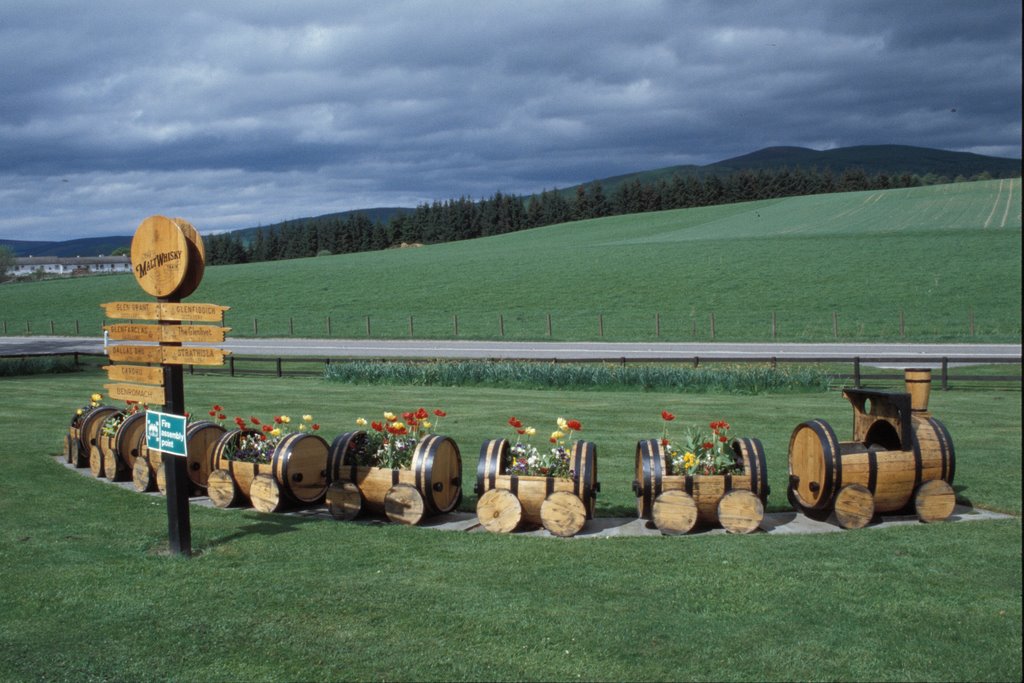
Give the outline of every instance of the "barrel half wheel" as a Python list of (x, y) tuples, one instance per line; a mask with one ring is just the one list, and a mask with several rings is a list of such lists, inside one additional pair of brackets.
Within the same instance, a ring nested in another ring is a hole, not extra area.
[(214, 505), (219, 508), (227, 508), (237, 504), (241, 499), (241, 495), (232, 478), (229, 472), (225, 470), (215, 470), (210, 472), (207, 482), (207, 490), (209, 498)]
[(329, 486), (326, 493), (325, 503), (329, 512), (335, 519), (349, 521), (354, 519), (362, 512), (363, 499), (358, 487), (353, 481), (336, 481)]
[(255, 475), (250, 488), (250, 499), (254, 509), (261, 512), (271, 513), (281, 510), (284, 506), (284, 499), (281, 488), (273, 475), (265, 473)]
[(139, 492), (148, 492), (156, 489), (156, 484), (155, 473), (145, 458), (138, 457), (135, 461), (132, 471), (132, 481), (134, 489)]
[(742, 534), (751, 533), (757, 529), (764, 517), (764, 509), (760, 498), (752, 492), (747, 490), (733, 490), (726, 494), (718, 504), (718, 515), (720, 523), (728, 532)]
[(506, 489), (489, 489), (479, 498), (476, 509), (477, 516), (482, 526), (488, 531), (494, 533), (510, 533), (516, 529), (522, 521), (523, 509), (519, 500), (512, 492)]
[(914, 503), (915, 511), (920, 521), (925, 522), (943, 521), (952, 515), (956, 502), (955, 490), (946, 482), (940, 479), (924, 482), (919, 486), (914, 497)]
[(423, 496), (414, 485), (407, 484), (397, 484), (389, 489), (385, 496), (384, 502), (385, 514), (389, 520), (395, 523), (410, 525), (418, 525), (422, 520), (426, 511), (426, 504)]
[(553, 535), (561, 537), (573, 537), (584, 528), (587, 518), (587, 508), (576, 494), (566, 491), (555, 491), (546, 497), (541, 506), (540, 514), (543, 527)]
[(697, 523), (698, 515), (698, 508), (692, 496), (683, 491), (677, 490), (669, 490), (662, 493), (656, 497), (652, 506), (652, 519), (656, 527), (665, 535), (678, 535), (685, 534), (692, 530)]
[(869, 524), (874, 515), (875, 508), (874, 497), (866, 487), (858, 484), (850, 484), (842, 488), (836, 496), (834, 508), (836, 519), (840, 526), (845, 529), (860, 529)]

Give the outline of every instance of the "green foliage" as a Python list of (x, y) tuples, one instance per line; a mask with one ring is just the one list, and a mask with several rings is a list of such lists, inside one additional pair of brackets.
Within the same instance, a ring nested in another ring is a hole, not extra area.
[(770, 391), (822, 391), (829, 387), (829, 376), (814, 366), (786, 369), (755, 365), (695, 368), (658, 364), (644, 365), (632, 364), (628, 365), (524, 362), (445, 361), (427, 362), (401, 362), (346, 361), (331, 364), (324, 373), (328, 380), (354, 384), (404, 384), (418, 386), (481, 386), (526, 388), (591, 389), (699, 392), (718, 391), (755, 394)]
[(72, 372), (78, 371), (78, 367), (71, 357), (62, 356), (52, 357), (0, 358), (0, 377), (5, 377), (41, 374), (52, 374)]

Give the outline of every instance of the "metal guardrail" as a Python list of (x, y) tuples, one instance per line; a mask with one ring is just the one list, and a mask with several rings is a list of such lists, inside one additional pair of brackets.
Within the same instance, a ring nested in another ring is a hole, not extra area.
[[(864, 372), (864, 366), (935, 367), (939, 370), (937, 379), (941, 390), (948, 390), (951, 377), (958, 381), (987, 382), (1022, 382), (1022, 375), (950, 374), (950, 366), (990, 365), (1021, 365), (1022, 357), (979, 360), (975, 358), (951, 356), (917, 356), (903, 357), (875, 356), (789, 357), (780, 359), (776, 356), (754, 357), (695, 356), (686, 358), (630, 357), (559, 359), (511, 358), (462, 359), (471, 362), (491, 362), (573, 364), (601, 363), (618, 365), (663, 363), (688, 364), (695, 368), (705, 364), (731, 363), (736, 364), (766, 363), (776, 367), (781, 364), (852, 364), (851, 373), (836, 373), (831, 376), (840, 379), (852, 379), (854, 387), (861, 387), (864, 380), (903, 380), (902, 371), (895, 373)], [(224, 366), (185, 366), (187, 374), (242, 376), (320, 376), (330, 364), (353, 362), (422, 363), (445, 361), (456, 362), (460, 359), (414, 358), (376, 358), (289, 356), (285, 357), (238, 355), (230, 355)], [(104, 354), (80, 352), (48, 353), (8, 355), (0, 358), (74, 357), (75, 365), (85, 365), (84, 358), (100, 358), (104, 364), (108, 360)], [(296, 365), (302, 367), (315, 366), (312, 370), (294, 369)]]

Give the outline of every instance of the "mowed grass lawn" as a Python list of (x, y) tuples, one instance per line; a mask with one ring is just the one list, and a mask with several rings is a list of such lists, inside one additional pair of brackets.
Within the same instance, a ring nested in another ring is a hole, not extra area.
[[(225, 319), (234, 336), (366, 337), (383, 338), (451, 338), (498, 339), (514, 339), (680, 341), (712, 339), (723, 341), (758, 341), (771, 338), (773, 312), (779, 341), (1019, 341), (1021, 334), (1021, 183), (1020, 178), (883, 191), (830, 194), (588, 220), (480, 239), (417, 248), (209, 268), (192, 300), (232, 306)], [(99, 334), (103, 320), (100, 302), (147, 299), (129, 274), (0, 286), (0, 315), (9, 333)]]
[[(931, 410), (947, 425), (957, 448), (957, 494), (977, 505), (1016, 514), (1011, 520), (920, 525), (805, 536), (696, 534), (687, 537), (564, 539), (449, 532), (380, 524), (350, 523), (192, 507), (193, 559), (167, 557), (167, 510), (163, 498), (139, 494), (70, 471), (52, 459), (74, 409), (105, 382), (101, 373), (1, 378), (4, 443), (0, 485), (0, 680), (1019, 680), (1021, 675), (1021, 395), (1018, 389), (933, 392)], [(441, 430), (461, 444), (465, 480), (471, 481), (480, 442), (504, 434), (509, 414), (545, 430), (559, 416), (577, 418), (598, 449), (601, 516), (628, 514), (635, 508), (631, 486), (635, 440), (657, 434), (663, 407), (688, 423), (725, 417), (739, 434), (759, 437), (768, 451), (773, 509), (785, 509), (786, 446), (793, 427), (812, 416), (829, 420), (842, 439), (849, 434), (852, 412), (837, 392), (781, 393), (753, 396), (342, 385), (311, 379), (188, 378), (189, 409), (201, 414), (216, 401), (231, 415), (314, 414), (327, 439), (352, 428), (355, 418), (422, 406), (447, 410)], [(470, 491), (463, 508), (474, 508)]]

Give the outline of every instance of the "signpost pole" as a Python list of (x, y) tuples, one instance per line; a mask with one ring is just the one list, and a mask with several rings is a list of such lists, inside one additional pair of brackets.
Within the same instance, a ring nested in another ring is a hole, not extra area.
[[(165, 467), (169, 539), (171, 552), (178, 555), (191, 556), (191, 535), (189, 505), (189, 495), (190, 481), (188, 475), (186, 458), (178, 456), (168, 456), (163, 459)], [(185, 408), (183, 374), (183, 366), (179, 365), (163, 364), (165, 401), (164, 410), (175, 415), (185, 415)], [(178, 303), (181, 299), (173, 298), (160, 298), (160, 302)], [(169, 321), (160, 321), (160, 325), (177, 323)]]

